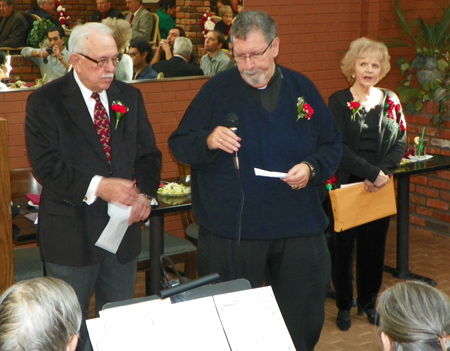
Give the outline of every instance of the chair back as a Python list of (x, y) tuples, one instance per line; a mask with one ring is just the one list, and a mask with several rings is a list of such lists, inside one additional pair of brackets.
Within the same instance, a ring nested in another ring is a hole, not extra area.
[(151, 12), (151, 14), (153, 18), (153, 27), (152, 32), (150, 38), (149, 44), (154, 47), (156, 47), (159, 42), (161, 38), (160, 36), (159, 23), (159, 16), (155, 13)]

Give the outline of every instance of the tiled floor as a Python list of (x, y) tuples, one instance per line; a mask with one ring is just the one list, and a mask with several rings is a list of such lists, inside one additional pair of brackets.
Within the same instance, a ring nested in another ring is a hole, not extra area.
[[(357, 316), (356, 307), (352, 311), (352, 326), (349, 331), (343, 332), (338, 329), (335, 323), (337, 312), (335, 305), (335, 301), (328, 299), (326, 303), (326, 319), (320, 340), (316, 347), (316, 351), (375, 351), (381, 349), (378, 341), (377, 328), (367, 322), (367, 316)], [(409, 267), (410, 271), (435, 280), (439, 289), (450, 295), (450, 271), (448, 266), (448, 260), (450, 249), (450, 238), (439, 236), (429, 236), (410, 230), (410, 240)], [(395, 266), (396, 258), (396, 231), (395, 221), (391, 221), (391, 225), (388, 237), (387, 251), (385, 263), (390, 266)], [(384, 273), (382, 290), (402, 280), (393, 277), (389, 273)]]
[[(376, 327), (368, 323), (366, 316), (357, 316), (356, 312), (356, 308), (352, 310), (352, 326), (349, 331), (343, 332), (338, 329), (335, 323), (337, 312), (334, 300), (328, 299), (325, 307), (326, 313), (326, 317), (320, 340), (316, 347), (316, 351), (376, 351), (380, 350)], [(450, 295), (450, 271), (448, 261), (450, 250), (450, 238), (439, 236), (429, 236), (410, 230), (410, 256), (409, 267), (410, 271), (435, 280), (438, 288)], [(396, 258), (396, 227), (395, 218), (392, 219), (388, 239), (386, 259), (386, 264), (390, 266), (395, 266)], [(144, 273), (139, 272), (136, 290), (136, 298), (144, 295)], [(393, 277), (389, 274), (385, 272), (383, 280), (383, 289), (392, 285), (396, 282), (401, 280)]]

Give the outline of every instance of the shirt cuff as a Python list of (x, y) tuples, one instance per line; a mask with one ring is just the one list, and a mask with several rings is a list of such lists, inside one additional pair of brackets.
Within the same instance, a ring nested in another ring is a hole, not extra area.
[(91, 180), (91, 181), (88, 188), (84, 198), (83, 200), (86, 204), (90, 205), (95, 202), (97, 198), (96, 194), (100, 181), (104, 178), (101, 176), (95, 175)]

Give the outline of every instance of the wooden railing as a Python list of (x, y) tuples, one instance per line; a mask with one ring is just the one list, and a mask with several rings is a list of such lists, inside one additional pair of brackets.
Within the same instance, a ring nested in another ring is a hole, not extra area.
[(9, 150), (8, 141), (8, 131), (7, 120), (0, 118), (0, 293), (13, 284), (14, 274), (13, 260), (12, 243), (12, 227), (11, 204), (10, 168)]

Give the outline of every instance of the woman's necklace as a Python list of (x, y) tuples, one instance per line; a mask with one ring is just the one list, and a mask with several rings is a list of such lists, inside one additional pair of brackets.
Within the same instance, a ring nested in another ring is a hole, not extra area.
[(350, 90), (354, 98), (360, 103), (362, 108), (367, 112), (368, 112), (378, 105), (381, 99), (381, 93), (379, 89), (371, 89), (371, 91), (369, 95), (365, 95), (359, 94), (355, 87), (351, 87)]

